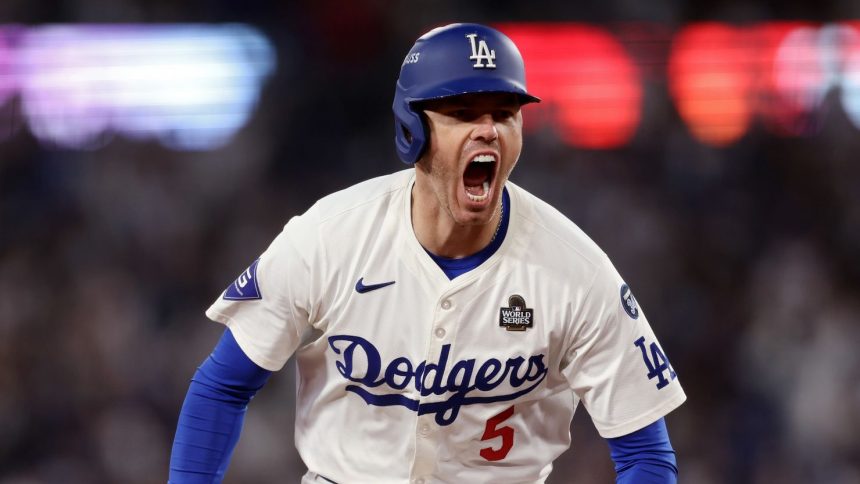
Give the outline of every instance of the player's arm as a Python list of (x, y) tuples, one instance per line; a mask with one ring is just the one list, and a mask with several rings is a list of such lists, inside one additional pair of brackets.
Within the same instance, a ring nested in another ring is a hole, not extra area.
[(616, 467), (618, 483), (676, 483), (677, 466), (663, 417), (682, 403), (686, 398), (675, 372), (629, 288), (605, 256), (587, 291), (575, 294), (581, 301), (581, 310), (568, 343), (567, 361), (563, 362), (562, 371), (588, 411), (599, 433), (608, 441)]
[(655, 422), (639, 430), (620, 437), (607, 439), (617, 475), (616, 484), (675, 484), (677, 480), (677, 466), (675, 454), (670, 442), (665, 420), (661, 418)]
[(220, 483), (229, 463), (232, 452), (239, 438), (247, 405), (256, 392), (264, 385), (272, 372), (259, 367), (246, 356), (228, 328), (223, 334), (214, 350), (198, 369), (191, 382), (180, 413), (170, 461), (169, 484)]

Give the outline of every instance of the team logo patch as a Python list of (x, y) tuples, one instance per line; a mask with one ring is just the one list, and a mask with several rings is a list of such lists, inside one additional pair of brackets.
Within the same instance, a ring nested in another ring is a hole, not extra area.
[(223, 299), (228, 300), (247, 300), (262, 299), (257, 279), (256, 271), (259, 261), (259, 257), (237, 278), (235, 282), (226, 289), (224, 294)]
[(621, 304), (627, 314), (633, 319), (638, 319), (640, 313), (637, 302), (628, 285), (626, 283), (621, 286), (620, 290)]
[(533, 326), (533, 309), (527, 308), (523, 297), (519, 295), (511, 295), (508, 302), (509, 306), (500, 308), (499, 323), (500, 327), (504, 327), (509, 331), (522, 331)]
[(473, 65), (474, 68), (491, 68), (495, 70), (496, 66), (494, 63), (495, 57), (496, 59), (495, 51), (489, 48), (485, 40), (482, 39), (476, 42), (477, 33), (465, 35), (470, 40), (471, 50), (471, 54), (469, 59), (476, 61)]

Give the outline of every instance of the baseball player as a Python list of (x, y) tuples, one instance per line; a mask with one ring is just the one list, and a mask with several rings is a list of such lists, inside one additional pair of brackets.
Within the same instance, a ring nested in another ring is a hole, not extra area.
[(497, 30), (477, 24), (454, 24), (431, 31), (418, 39), (403, 61), (394, 95), (395, 151), (410, 169), (373, 179), (323, 198), (303, 214), (292, 218), (271, 244), (210, 307), (206, 316), (228, 327), (215, 349), (194, 375), (179, 420), (170, 463), (170, 483), (220, 483), (240, 433), (247, 403), (270, 375), (295, 354), (298, 376), (295, 443), (308, 469), (302, 483), (541, 483), (551, 473), (553, 460), (570, 445), (570, 420), (581, 401), (601, 435), (608, 440), (620, 483), (675, 483), (676, 463), (663, 417), (687, 398), (633, 294), (603, 252), (569, 219), (508, 179), (522, 149), (522, 105), (540, 101), (526, 90), (523, 60), (513, 42)]

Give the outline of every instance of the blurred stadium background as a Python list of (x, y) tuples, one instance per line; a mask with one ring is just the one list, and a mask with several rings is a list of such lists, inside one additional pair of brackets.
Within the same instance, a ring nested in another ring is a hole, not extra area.
[[(543, 105), (525, 108), (527, 134), (524, 152), (512, 179), (561, 209), (605, 249), (636, 293), (688, 393), (689, 401), (668, 417), (684, 483), (860, 483), (860, 3), (850, 0), (814, 2), (672, 1), (537, 2), (365, 1), (272, 2), (91, 0), (34, 2), (4, 0), (0, 6), (0, 483), (164, 483), (175, 422), (189, 378), (222, 331), (203, 317), (204, 308), (262, 251), (286, 221), (325, 194), (367, 178), (403, 168), (392, 150), (391, 99), (401, 59), (419, 33), (452, 21), (492, 22), (516, 40), (526, 58), (530, 90), (545, 98)], [(292, 446), (294, 369), (288, 365), (254, 400), (226, 482), (297, 482), (304, 469)], [(551, 484), (614, 482), (607, 449), (581, 408), (573, 423), (573, 448), (557, 461)]]

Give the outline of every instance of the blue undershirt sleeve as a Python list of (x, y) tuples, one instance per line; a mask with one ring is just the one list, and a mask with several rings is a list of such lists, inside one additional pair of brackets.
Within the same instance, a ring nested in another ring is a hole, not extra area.
[(197, 370), (189, 386), (179, 417), (170, 460), (169, 484), (203, 484), (220, 483), (228, 466), (232, 452), (239, 438), (248, 403), (258, 390), (265, 384), (271, 373), (252, 362), (241, 349), (228, 328), (223, 334), (212, 353)]
[(614, 462), (617, 476), (616, 484), (676, 484), (678, 472), (675, 453), (671, 445), (664, 418), (661, 418), (652, 424), (630, 434), (621, 437), (606, 439), (610, 447), (611, 457)]

